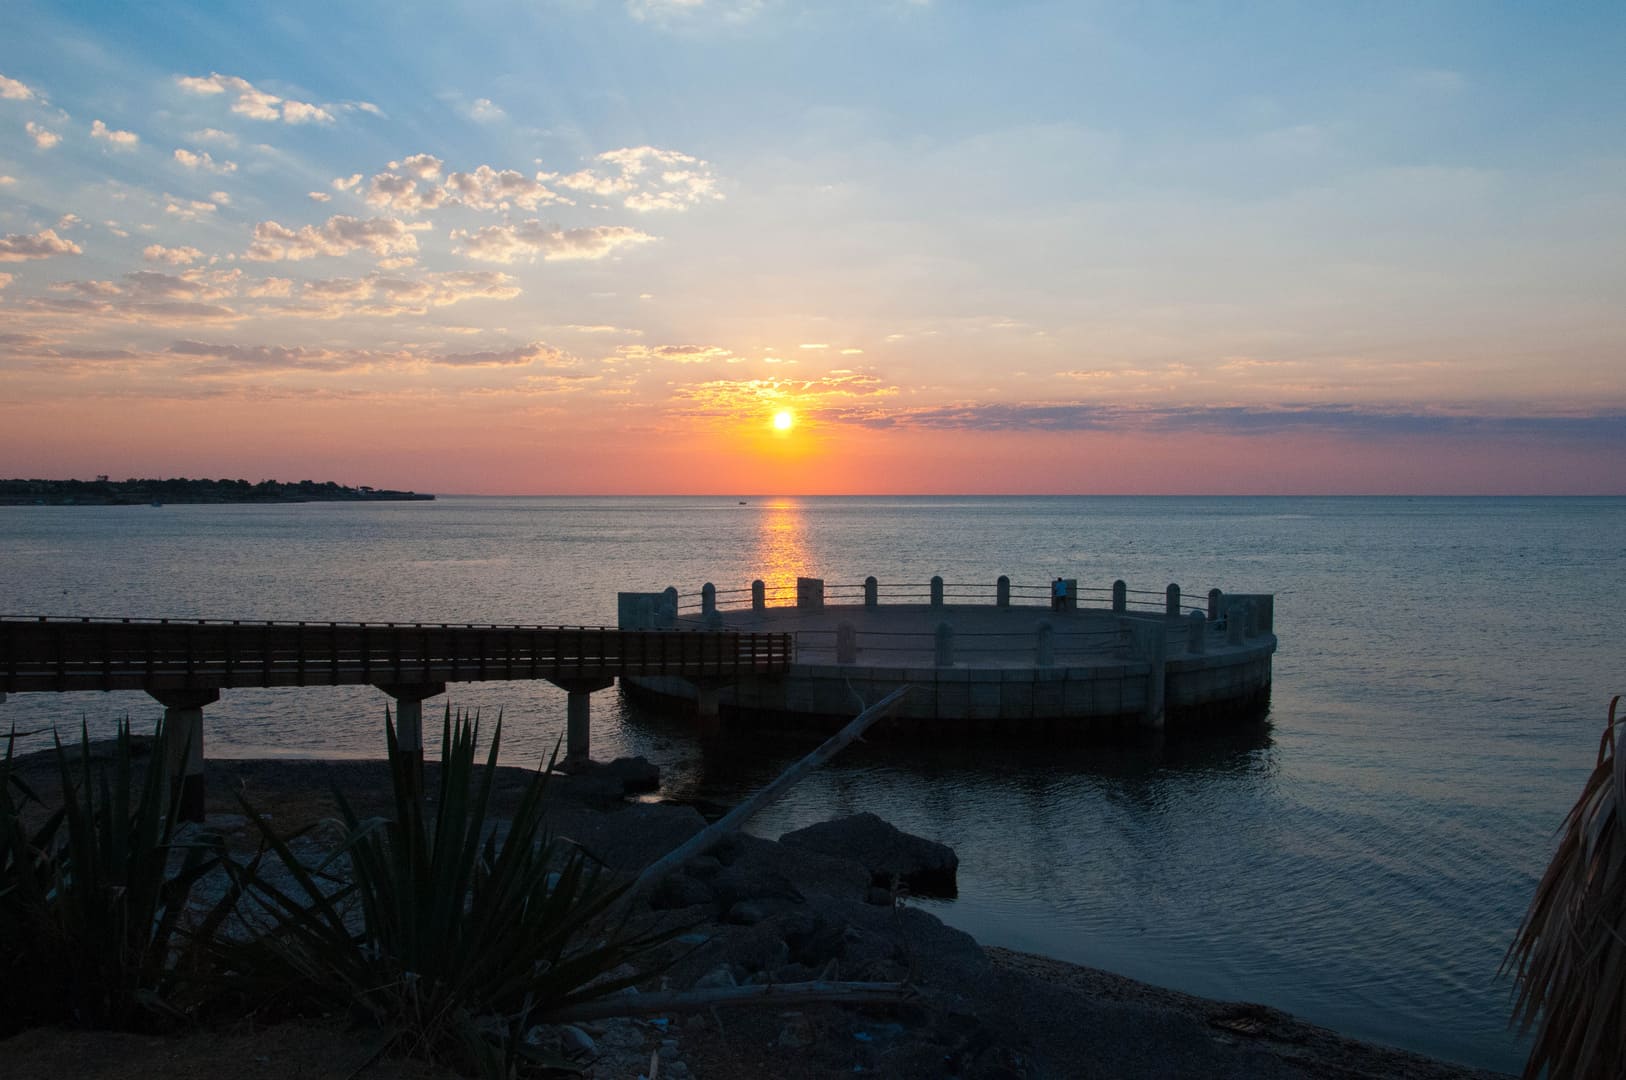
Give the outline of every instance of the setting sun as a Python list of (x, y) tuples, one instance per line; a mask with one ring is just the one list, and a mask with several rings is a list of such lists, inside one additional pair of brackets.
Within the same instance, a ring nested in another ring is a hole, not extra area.
[(789, 411), (780, 411), (775, 413), (772, 419), (772, 424), (775, 430), (780, 431), (789, 431), (794, 425), (794, 414)]

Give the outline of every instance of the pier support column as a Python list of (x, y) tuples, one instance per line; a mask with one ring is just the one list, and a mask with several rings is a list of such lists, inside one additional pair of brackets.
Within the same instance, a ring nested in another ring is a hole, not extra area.
[(661, 598), (658, 607), (658, 614), (661, 626), (667, 628), (673, 627), (677, 622), (679, 603), (679, 592), (675, 587), (669, 586), (660, 594)]
[(1010, 578), (1006, 575), (1000, 575), (996, 582), (996, 606), (1003, 609), (1010, 607)]
[(1054, 666), (1055, 660), (1054, 625), (1047, 619), (1038, 620), (1035, 633), (1035, 664), (1039, 667), (1046, 668)]
[(944, 606), (944, 582), (942, 576), (934, 575), (930, 582), (930, 607), (935, 608), (940, 608)]
[(1124, 614), (1127, 610), (1127, 588), (1125, 580), (1119, 579), (1112, 584), (1112, 611), (1116, 614)]
[(1179, 584), (1171, 583), (1166, 588), (1166, 601), (1165, 614), (1169, 617), (1176, 617), (1180, 616), (1181, 596), (1181, 590)]
[(702, 677), (688, 680), (696, 688), (696, 713), (698, 732), (704, 738), (718, 735), (721, 729), (720, 706), (720, 689), (731, 680), (719, 678)]
[(1207, 616), (1210, 621), (1217, 621), (1221, 618), (1223, 593), (1219, 588), (1210, 588), (1208, 595), (1208, 609)]
[(752, 606), (753, 612), (763, 613), (766, 609), (765, 582), (760, 579), (756, 579), (751, 582)]
[(164, 748), (171, 795), (176, 801), (176, 816), (179, 821), (201, 822), (205, 820), (205, 790), (203, 708), (219, 700), (219, 689), (150, 690), (149, 693), (164, 706)]
[(857, 662), (858, 649), (856, 634), (856, 628), (851, 622), (843, 622), (838, 625), (836, 635), (836, 660), (838, 664), (851, 664)]
[(716, 598), (716, 587), (712, 582), (708, 582), (703, 585), (701, 593), (702, 601), (702, 615), (710, 615), (716, 613), (717, 609)]
[(866, 577), (864, 584), (864, 604), (866, 608), (871, 609), (878, 607), (878, 580), (874, 575)]
[(593, 692), (609, 688), (614, 685), (614, 679), (609, 677), (594, 678), (561, 678), (548, 680), (567, 692), (566, 729), (566, 765), (590, 761), (590, 697)]
[(407, 763), (409, 794), (420, 797), (423, 792), (423, 756), (422, 703), (425, 699), (443, 694), (445, 690), (445, 682), (376, 684), (376, 688), (395, 699), (396, 751)]

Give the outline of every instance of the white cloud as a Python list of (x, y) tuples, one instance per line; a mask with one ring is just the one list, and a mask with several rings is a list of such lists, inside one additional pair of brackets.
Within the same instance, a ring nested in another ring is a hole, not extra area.
[(521, 289), (508, 274), (492, 271), (432, 273), (411, 277), (375, 271), (360, 278), (338, 278), (309, 282), (303, 286), (298, 304), (277, 306), (277, 314), (307, 318), (330, 319), (355, 316), (378, 317), (425, 314), (432, 308), (448, 306), (472, 299), (509, 300), (520, 295)]
[(397, 170), (408, 173), (422, 180), (433, 180), (439, 177), (443, 164), (440, 159), (429, 153), (420, 153), (408, 157), (399, 162), (390, 162), (388, 166), (390, 170)]
[(293, 283), (289, 278), (269, 277), (250, 285), (243, 291), (246, 296), (258, 298), (277, 298), (291, 296)]
[(330, 183), (335, 190), (342, 192), (351, 190), (361, 183), (364, 174), (356, 173), (346, 178), (336, 178)]
[(325, 203), (331, 200), (331, 196), (324, 192), (313, 191), (308, 193), (308, 198), (316, 202)]
[(487, 98), (478, 98), (469, 109), (469, 116), (473, 119), (480, 122), (493, 122), (507, 117), (505, 111)]
[(621, 346), (616, 350), (618, 355), (630, 360), (663, 360), (680, 364), (698, 364), (720, 359), (727, 360), (733, 357), (732, 351), (724, 347), (712, 345), (685, 344), (652, 346), (634, 345)]
[(229, 205), (231, 201), (229, 193), (222, 191), (215, 191), (210, 193), (209, 199), (217, 205)]
[(194, 171), (201, 170), (223, 175), (236, 172), (238, 167), (235, 162), (227, 161), (216, 162), (208, 152), (193, 152), (185, 149), (177, 148), (173, 153), (175, 160), (185, 167)]
[(10, 285), (15, 278), (14, 275), (7, 273), (0, 273), (0, 290)]
[[(260, 89), (241, 77), (212, 73), (206, 77), (179, 76), (176, 81), (183, 90), (198, 95), (216, 95), (229, 93), (236, 96), (230, 111), (261, 121), (281, 121), (288, 124), (331, 123), (335, 118), (329, 109), (339, 106), (323, 106), (281, 97)], [(375, 109), (366, 103), (358, 103), (348, 107)]]
[(118, 149), (130, 149), (139, 144), (139, 137), (133, 132), (108, 128), (103, 121), (98, 119), (93, 122), (91, 129), (92, 137), (106, 141)]
[(487, 165), (482, 165), (471, 172), (454, 172), (448, 177), (444, 187), (446, 195), (473, 209), (486, 210), (497, 209), (512, 205), (532, 211), (539, 205), (571, 202), (545, 186), (543, 181), (551, 178), (551, 174), (539, 173), (533, 178), (511, 169), (496, 170)]
[(186, 265), (204, 256), (203, 252), (194, 247), (185, 246), (172, 248), (157, 244), (146, 246), (143, 252), (143, 258), (150, 262), (161, 262), (173, 265)]
[(645, 146), (603, 152), (597, 158), (599, 165), (557, 179), (559, 186), (607, 198), (620, 196), (626, 208), (639, 212), (667, 210), (680, 211), (705, 201), (723, 199), (710, 164), (689, 154)]
[(44, 128), (32, 121), (28, 121), (25, 125), (26, 131), (34, 141), (37, 148), (44, 150), (51, 149), (61, 141), (61, 136)]
[(253, 241), (245, 254), (247, 258), (257, 261), (301, 260), (321, 255), (336, 256), (359, 250), (380, 258), (417, 251), (417, 239), (405, 223), (393, 218), (360, 219), (344, 215), (336, 215), (320, 226), (304, 226), (296, 230), (287, 228), (274, 221), (263, 222), (255, 226)]
[(32, 235), (12, 234), (0, 238), (0, 262), (18, 262), (67, 254), (82, 254), (82, 248), (72, 241), (58, 236), (54, 229), (45, 229)]
[(189, 133), (188, 138), (195, 142), (207, 142), (216, 143), (228, 147), (235, 147), (239, 141), (235, 135), (215, 128), (205, 128), (200, 130)]
[(34, 90), (22, 82), (0, 75), (0, 98), (11, 100), (33, 100), (38, 96)]
[(191, 200), (174, 196), (166, 193), (165, 213), (187, 221), (197, 221), (204, 215), (216, 212), (217, 208), (214, 202)]
[(566, 230), (534, 220), (515, 225), (489, 226), (472, 233), (454, 229), (451, 239), (464, 241), (463, 252), (472, 258), (499, 263), (510, 263), (520, 258), (541, 256), (546, 261), (604, 258), (620, 248), (652, 242), (655, 237), (628, 226), (597, 226)]
[(7, 186), (16, 184), (17, 182), (16, 178), (10, 175), (0, 174), (0, 186)]
[(446, 200), (443, 188), (429, 185), (420, 190), (418, 181), (408, 176), (386, 171), (374, 175), (368, 185), (365, 201), (370, 205), (404, 214), (414, 214), (439, 207)]

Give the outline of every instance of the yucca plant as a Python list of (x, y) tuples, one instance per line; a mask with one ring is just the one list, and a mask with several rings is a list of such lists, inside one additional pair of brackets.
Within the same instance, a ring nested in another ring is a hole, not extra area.
[[(220, 862), (220, 843), (205, 837), (178, 846), (174, 841), (177, 803), (164, 774), (164, 729), (160, 723), (144, 773), (137, 779), (128, 721), (121, 722), (111, 764), (93, 771), (88, 734), (82, 729), (77, 770), (58, 737), (54, 753), (61, 783), (61, 805), (47, 813), (42, 799), (14, 770), (15, 733), (8, 740), (4, 764), (0, 769), (0, 1036), (38, 1023), (65, 1023), (90, 1027), (139, 1028), (185, 1015), (175, 995), (198, 970), (190, 963), (192, 938), (182, 919), (194, 884)], [(29, 829), (24, 810), (30, 806), (44, 819)], [(171, 854), (179, 847), (186, 851), (180, 866), (171, 870)]]
[[(478, 783), (474, 772), (479, 720), (447, 710), (443, 726), (439, 784), (432, 812), (417, 798), (388, 713), (386, 731), (394, 791), (394, 818), (362, 820), (338, 788), (333, 789), (346, 837), (320, 866), (306, 867), (284, 838), (245, 802), (245, 810), (260, 830), (266, 847), (254, 862), (235, 869), (245, 894), (271, 912), (275, 930), (235, 950), (234, 965), (246, 974), (324, 1002), (383, 1030), (379, 1046), (503, 1076), (512, 1075), (524, 1058), (554, 1065), (525, 1046), (522, 1035), (552, 1012), (617, 991), (636, 980), (606, 975), (671, 936), (632, 934), (624, 922), (603, 918), (625, 887), (608, 883), (578, 849), (552, 841), (543, 831), (545, 786), (554, 762), (536, 773), (499, 842), (490, 806), (501, 737), (500, 716)], [(278, 886), (264, 870), (266, 857), (282, 865), (292, 886)], [(348, 874), (350, 885), (334, 889), (334, 876)]]
[(1514, 969), (1518, 989), (1512, 1016), (1524, 1032), (1535, 1026), (1536, 1036), (1523, 1075), (1532, 1080), (1545, 1072), (1552, 1080), (1602, 1080), (1619, 1077), (1626, 1055), (1626, 822), (1626, 756), (1617, 751), (1617, 696), (1612, 700), (1595, 767), (1563, 825), (1560, 842), (1501, 967)]

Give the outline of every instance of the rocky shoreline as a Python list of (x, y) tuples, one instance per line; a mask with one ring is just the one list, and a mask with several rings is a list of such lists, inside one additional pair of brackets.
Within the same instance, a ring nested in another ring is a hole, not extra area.
[[(1346, 1038), (1263, 1006), (1205, 1000), (1064, 962), (979, 944), (908, 901), (911, 895), (952, 893), (955, 856), (949, 849), (864, 814), (766, 839), (737, 833), (673, 873), (638, 901), (633, 917), (645, 926), (682, 929), (663, 957), (667, 966), (632, 992), (646, 995), (709, 988), (770, 995), (766, 1004), (612, 1019), (536, 1030), (532, 1037), (571, 1054), (596, 1078), (637, 1078), (740, 1080), (749, 1077), (1194, 1077), (1460, 1080), (1498, 1076)], [(138, 1076), (160, 1069), (172, 1076), (447, 1076), (421, 1064), (357, 1059), (362, 1036), (306, 1024), (263, 1030), (264, 1053), (250, 1041), (226, 1073), (214, 1063), (221, 1040), (243, 1040), (244, 1032), (199, 1032), (177, 1040), (36, 1030), (0, 1043), (0, 1071), (10, 1075)], [(658, 770), (637, 759), (594, 766), (549, 782), (549, 829), (578, 844), (616, 874), (632, 875), (701, 830), (707, 821), (696, 808), (657, 801)], [(240, 845), (252, 845), (236, 792), (287, 831), (328, 816), (334, 784), (364, 813), (385, 811), (389, 797), (387, 770), (380, 761), (227, 760), (208, 762), (209, 814)], [(909, 984), (909, 1000), (879, 1005), (773, 1002), (772, 986), (838, 981)], [(533, 776), (529, 769), (501, 768), (493, 802), (500, 817)], [(299, 1045), (328, 1047), (305, 1070), (289, 1064)]]

